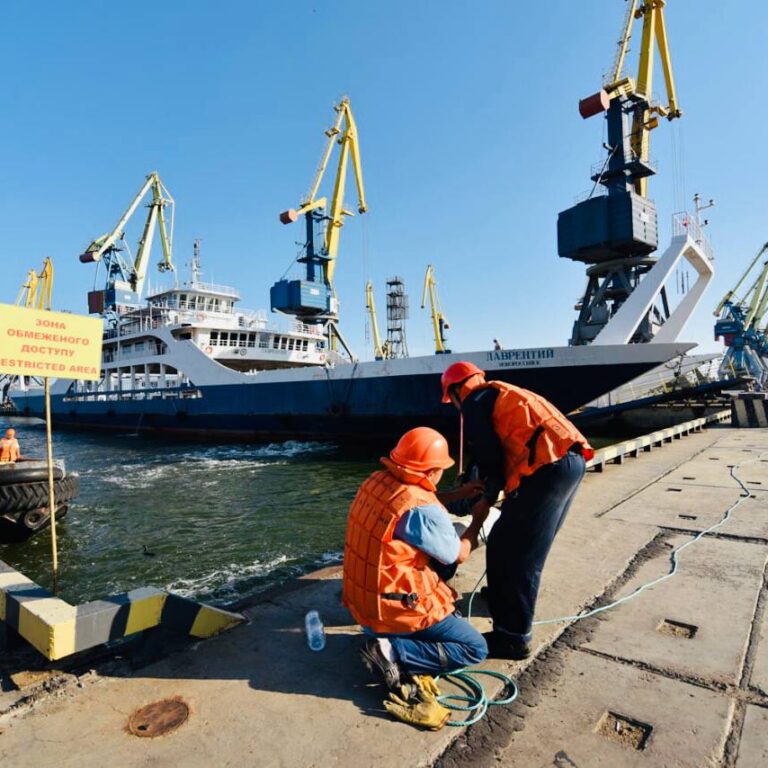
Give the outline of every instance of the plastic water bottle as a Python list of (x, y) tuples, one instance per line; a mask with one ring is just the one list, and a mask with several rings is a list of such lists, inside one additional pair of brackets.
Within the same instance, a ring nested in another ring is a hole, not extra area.
[(305, 617), (305, 626), (309, 648), (314, 651), (320, 651), (324, 649), (325, 645), (325, 635), (323, 623), (317, 610), (310, 610)]

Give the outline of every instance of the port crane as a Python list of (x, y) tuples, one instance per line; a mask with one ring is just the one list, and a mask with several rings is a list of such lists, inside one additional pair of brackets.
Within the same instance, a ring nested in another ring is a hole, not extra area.
[[(114, 314), (139, 306), (156, 227), (159, 228), (164, 260), (157, 265), (160, 271), (173, 271), (172, 250), (175, 202), (156, 171), (152, 171), (113, 229), (90, 243), (79, 258), (82, 263), (104, 263), (106, 274), (105, 289), (88, 292), (89, 312), (93, 314)], [(130, 257), (130, 250), (125, 240), (125, 227), (145, 197), (151, 190), (151, 198), (147, 205), (149, 209), (135, 258), (132, 263), (121, 256), (122, 251), (126, 250)], [(168, 207), (169, 215), (165, 215)]]
[(373, 292), (373, 286), (371, 281), (367, 281), (365, 290), (366, 294), (366, 307), (370, 316), (374, 348), (374, 360), (380, 360), (387, 359), (391, 356), (389, 342), (381, 342)]
[[(768, 312), (768, 243), (765, 243), (756, 254), (734, 287), (727, 292), (714, 311), (717, 320), (714, 327), (715, 340), (722, 337), (727, 349), (720, 368), (720, 375), (754, 378), (755, 385), (762, 390), (768, 387), (768, 330), (766, 323)], [(738, 292), (749, 279), (753, 280), (743, 296), (739, 297)]]
[[(665, 0), (629, 0), (614, 61), (602, 88), (595, 94), (580, 101), (579, 112), (584, 119), (604, 113), (607, 121), (607, 156), (592, 169), (592, 188), (587, 198), (561, 213), (558, 218), (558, 252), (560, 256), (587, 264), (587, 289), (575, 307), (580, 313), (574, 325), (570, 344), (579, 345), (593, 342), (660, 258), (654, 254), (658, 244), (657, 212), (654, 202), (647, 197), (647, 180), (657, 172), (650, 158), (650, 133), (658, 126), (661, 116), (671, 121), (681, 117), (673, 74), (664, 14)], [(648, 343), (671, 314), (665, 286), (661, 284), (656, 295), (659, 300), (645, 308), (627, 341)], [(637, 77), (625, 76), (624, 69), (635, 22), (641, 20), (642, 24)], [(657, 50), (662, 64), (667, 97), (665, 104), (654, 102), (652, 94), (655, 55)]]
[(431, 315), (435, 340), (435, 354), (448, 354), (452, 351), (446, 348), (447, 341), (445, 332), (450, 326), (441, 309), (437, 291), (437, 283), (434, 276), (434, 270), (432, 265), (428, 265), (426, 270), (421, 307), (423, 310), (426, 306), (427, 296), (429, 296)]
[[(348, 165), (351, 157), (358, 195), (357, 212), (362, 214), (367, 211), (357, 130), (349, 99), (345, 97), (335, 108), (336, 118), (333, 126), (326, 131), (327, 140), (324, 152), (309, 193), (301, 201), (298, 209), (290, 209), (280, 214), (282, 224), (291, 224), (304, 215), (306, 226), (306, 238), (297, 261), (305, 265), (304, 279), (281, 279), (271, 287), (270, 296), (272, 310), (296, 316), (301, 322), (325, 325), (331, 350), (335, 351), (340, 341), (350, 358), (354, 357), (338, 328), (338, 302), (334, 286), (334, 275), (339, 246), (340, 234), (345, 217), (355, 215), (344, 207), (344, 196)], [(317, 197), (335, 144), (340, 146), (334, 186), (329, 205), (327, 197)]]
[[(53, 279), (53, 265), (50, 257), (45, 257), (42, 270), (38, 273), (32, 268), (28, 273), (26, 279), (22, 285), (17, 297), (16, 306), (34, 309), (50, 309)], [(2, 383), (0, 405), (5, 408), (12, 408), (12, 404), (9, 398), (9, 391), (15, 381), (22, 382), (24, 388), (31, 377), (22, 377), (14, 375), (2, 375), (0, 379)], [(41, 383), (37, 378), (31, 378), (37, 384)]]

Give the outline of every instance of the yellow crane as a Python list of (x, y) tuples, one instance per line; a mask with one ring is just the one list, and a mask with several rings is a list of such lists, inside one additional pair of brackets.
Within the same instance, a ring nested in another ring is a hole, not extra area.
[[(33, 268), (29, 271), (17, 297), (16, 305), (26, 308), (36, 309), (51, 309), (51, 298), (53, 279), (53, 265), (50, 257), (45, 257), (42, 270), (38, 274)], [(0, 376), (2, 384), (0, 391), (0, 405), (7, 406), (10, 402), (8, 394), (11, 386), (17, 381), (21, 381), (22, 377), (14, 375)], [(38, 384), (38, 379), (32, 379)]]
[[(627, 11), (615, 59), (607, 82), (599, 93), (581, 102), (582, 117), (588, 117), (606, 110), (611, 99), (624, 96), (629, 102), (633, 102), (630, 144), (635, 157), (644, 165), (649, 163), (650, 132), (658, 126), (658, 116), (665, 117), (670, 121), (682, 116), (677, 99), (670, 55), (664, 14), (665, 0), (627, 0)], [(643, 20), (637, 78), (625, 76), (623, 70), (634, 23), (638, 18)], [(667, 98), (667, 106), (652, 102), (654, 59), (657, 46), (664, 74)], [(645, 198), (647, 191), (647, 175), (634, 180), (635, 191)]]
[(377, 360), (387, 359), (391, 356), (388, 340), (382, 344), (380, 336), (374, 298), (373, 291), (373, 286), (370, 280), (366, 282), (366, 308), (369, 312), (371, 323), (374, 347), (374, 358)]
[[(118, 306), (137, 306), (140, 300), (155, 232), (155, 225), (158, 225), (163, 252), (163, 261), (158, 264), (159, 271), (173, 271), (172, 248), (175, 203), (156, 171), (151, 171), (137, 194), (112, 230), (91, 242), (79, 258), (82, 263), (104, 262), (106, 270), (106, 285), (103, 292), (93, 292), (100, 294), (99, 307), (88, 307), (92, 311), (116, 310)], [(124, 241), (126, 225), (150, 190), (153, 196), (147, 206), (149, 210), (135, 258), (131, 265), (120, 256), (121, 247), (117, 243)], [(166, 207), (170, 210), (169, 221), (166, 223)], [(94, 302), (89, 294), (89, 304)]]
[[(294, 222), (304, 214), (306, 221), (306, 238), (303, 255), (297, 260), (306, 265), (305, 280), (280, 280), (271, 288), (271, 305), (273, 310), (295, 315), (305, 322), (326, 322), (329, 327), (329, 336), (332, 349), (336, 349), (336, 338), (340, 336), (336, 325), (338, 304), (334, 287), (334, 275), (339, 246), (340, 233), (345, 217), (355, 215), (343, 206), (348, 164), (351, 157), (358, 195), (357, 212), (362, 214), (367, 211), (356, 123), (347, 97), (335, 106), (336, 118), (333, 126), (325, 132), (328, 138), (322, 158), (309, 193), (303, 198), (298, 209), (290, 209), (280, 214), (280, 220), (284, 225)], [(330, 206), (326, 197), (317, 197), (335, 143), (341, 147)], [(315, 226), (324, 227), (322, 237), (316, 237)], [(323, 242), (318, 246), (315, 240)]]
[(53, 265), (50, 257), (46, 257), (41, 271), (39, 275), (34, 269), (30, 270), (25, 281), (22, 286), (17, 298), (16, 304), (27, 308), (50, 309), (53, 278)]
[(437, 283), (434, 277), (434, 270), (432, 265), (428, 265), (425, 275), (424, 288), (421, 306), (423, 310), (426, 306), (427, 296), (429, 296), (435, 341), (435, 354), (447, 354), (451, 351), (445, 347), (446, 341), (445, 332), (450, 326), (441, 309), (437, 292)]

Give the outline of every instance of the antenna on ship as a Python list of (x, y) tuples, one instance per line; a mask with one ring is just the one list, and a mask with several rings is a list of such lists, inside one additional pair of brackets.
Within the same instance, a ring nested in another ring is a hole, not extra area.
[(201, 245), (202, 240), (200, 238), (196, 238), (193, 242), (193, 254), (191, 264), (191, 282), (193, 286), (198, 284), (201, 271), (200, 261)]

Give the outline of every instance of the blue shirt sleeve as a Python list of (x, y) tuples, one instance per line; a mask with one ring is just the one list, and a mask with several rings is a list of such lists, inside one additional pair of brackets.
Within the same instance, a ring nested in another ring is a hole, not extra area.
[(445, 564), (451, 564), (457, 561), (460, 551), (460, 540), (447, 513), (441, 506), (432, 504), (415, 507), (403, 514), (395, 528), (394, 537), (399, 539), (424, 552), (439, 562)]

